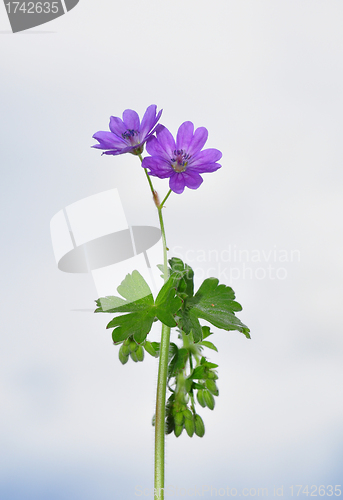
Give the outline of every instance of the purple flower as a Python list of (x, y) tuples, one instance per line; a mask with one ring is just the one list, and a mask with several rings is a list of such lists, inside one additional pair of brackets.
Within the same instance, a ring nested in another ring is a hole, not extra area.
[(149, 169), (149, 175), (155, 176), (161, 178), (170, 178), (169, 183), (170, 189), (179, 195), (183, 192), (185, 187), (192, 189), (196, 189), (202, 184), (203, 180), (200, 174), (208, 172), (214, 172), (222, 166), (216, 162), (222, 157), (222, 153), (216, 149), (208, 149), (201, 151), (206, 142), (208, 135), (207, 129), (203, 127), (197, 128), (194, 133), (194, 126), (192, 122), (187, 121), (180, 126), (177, 135), (176, 142), (168, 129), (159, 124), (156, 129), (156, 136), (151, 136), (148, 141), (146, 146), (147, 152), (152, 156), (144, 158), (142, 165), (145, 168)]
[(162, 113), (161, 109), (156, 116), (157, 105), (150, 105), (147, 109), (144, 115), (141, 124), (138, 114), (133, 110), (128, 109), (123, 112), (123, 121), (118, 117), (111, 116), (109, 126), (111, 132), (103, 131), (96, 132), (92, 137), (100, 143), (91, 147), (106, 150), (102, 154), (111, 155), (117, 155), (127, 153), (131, 153), (137, 155), (141, 154), (144, 148), (144, 144), (147, 140), (154, 132), (158, 121)]

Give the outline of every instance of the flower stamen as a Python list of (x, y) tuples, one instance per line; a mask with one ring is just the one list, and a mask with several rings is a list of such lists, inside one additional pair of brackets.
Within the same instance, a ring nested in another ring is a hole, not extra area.
[(136, 144), (135, 136), (136, 136), (140, 133), (136, 130), (132, 129), (127, 129), (122, 135), (123, 139), (124, 139), (128, 141), (133, 145), (134, 144)]
[(188, 164), (188, 160), (189, 160), (191, 156), (185, 152), (184, 151), (183, 149), (179, 150), (174, 150), (174, 155), (171, 159), (171, 165), (175, 172), (184, 172), (186, 169)]

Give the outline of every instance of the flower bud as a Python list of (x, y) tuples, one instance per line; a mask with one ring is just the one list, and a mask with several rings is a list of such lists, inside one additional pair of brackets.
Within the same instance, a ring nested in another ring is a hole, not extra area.
[(179, 425), (175, 425), (174, 433), (176, 437), (179, 437), (181, 434), (183, 430), (183, 426)]
[(203, 394), (206, 405), (209, 409), (213, 410), (215, 405), (214, 397), (213, 396), (211, 392), (207, 390), (204, 390)]
[(129, 358), (128, 354), (125, 354), (123, 350), (123, 346), (121, 346), (121, 348), (119, 350), (119, 359), (120, 361), (123, 365), (126, 364)]
[(140, 362), (144, 360), (144, 351), (142, 345), (139, 345), (135, 353), (137, 357), (138, 361), (140, 361)]
[(194, 419), (195, 429), (195, 434), (200, 437), (203, 437), (205, 433), (205, 429), (203, 421), (200, 415), (196, 414)]
[(138, 348), (138, 347), (137, 343), (133, 340), (132, 340), (129, 345), (129, 348), (131, 353), (136, 351)]
[(174, 410), (175, 412), (179, 411), (183, 412), (188, 407), (185, 404), (181, 403), (178, 401), (176, 401), (175, 406), (175, 410)]
[(124, 345), (123, 343), (120, 349), (121, 352), (122, 350), (123, 355), (128, 357), (130, 353), (130, 350), (128, 345), (124, 343)]
[(154, 348), (150, 341), (145, 341), (144, 346), (145, 349), (151, 356), (156, 357), (157, 357), (157, 353)]
[(186, 431), (190, 438), (191, 437), (192, 437), (194, 433), (195, 429), (195, 424), (193, 418), (191, 419), (193, 420), (187, 419), (185, 419), (185, 423), (184, 424)]
[(168, 414), (166, 417), (165, 423), (166, 423), (165, 429), (165, 433), (168, 434), (169, 434), (173, 431), (175, 427), (174, 420), (171, 414)]
[(138, 358), (137, 355), (135, 351), (134, 351), (130, 353), (131, 358), (134, 362), (138, 362)]
[(183, 412), (183, 417), (184, 415), (185, 419), (192, 420), (193, 418), (193, 414), (187, 407)]
[(177, 412), (174, 416), (175, 425), (178, 426), (182, 426), (184, 421), (184, 416), (182, 412)]
[(209, 371), (207, 375), (207, 378), (210, 379), (214, 380), (218, 379), (218, 377), (215, 372), (211, 371)]
[(207, 389), (214, 395), (217, 396), (219, 395), (219, 391), (216, 384), (214, 380), (206, 380), (205, 384), (206, 384)]
[(197, 393), (197, 399), (199, 403), (202, 407), (206, 407), (206, 405), (204, 397), (204, 390), (200, 389), (199, 389)]

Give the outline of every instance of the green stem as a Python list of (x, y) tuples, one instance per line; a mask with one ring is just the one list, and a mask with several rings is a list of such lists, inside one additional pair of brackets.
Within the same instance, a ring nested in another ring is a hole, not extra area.
[(172, 191), (171, 189), (170, 189), (160, 205), (161, 206), (158, 208), (163, 208), (164, 204), (170, 195)]
[(158, 213), (161, 231), (162, 236), (163, 250), (163, 254), (164, 260), (163, 258), (164, 277), (164, 281), (165, 283), (168, 279), (168, 273), (167, 252), (168, 248), (167, 248), (165, 232), (163, 219), (161, 205), (159, 209), (158, 207)]
[[(166, 394), (168, 367), (168, 360), (170, 340), (170, 328), (162, 323), (162, 328), (160, 348), (158, 376), (156, 399), (155, 424), (155, 469), (154, 492), (154, 500), (164, 500), (164, 480), (165, 458), (165, 416)], [(167, 248), (164, 224), (162, 213), (162, 209), (165, 202), (171, 193), (170, 189), (162, 203), (157, 206), (162, 237), (163, 249), (164, 283), (168, 280)], [(150, 177), (146, 169), (144, 169), (152, 193), (155, 201), (155, 191)], [(141, 163), (144, 159), (139, 155)]]
[[(166, 392), (168, 365), (168, 359), (170, 340), (170, 328), (162, 323), (162, 328), (160, 350), (157, 388), (156, 401), (155, 424), (155, 467), (154, 500), (164, 500), (164, 477), (165, 445), (165, 416)], [(166, 243), (166, 239), (162, 212), (163, 202), (158, 209), (159, 218), (162, 236), (164, 264), (164, 283), (168, 280), (167, 248)]]
[[(151, 180), (150, 176), (149, 176), (146, 168), (144, 168), (145, 173), (151, 190), (151, 191), (153, 195), (155, 191)], [(141, 162), (142, 164), (143, 159), (141, 154), (139, 155), (138, 155)]]
[(154, 493), (154, 500), (164, 500), (164, 477), (165, 445), (165, 415), (166, 393), (166, 389), (168, 362), (168, 358), (170, 338), (170, 328), (163, 324), (162, 325), (162, 331), (160, 349), (158, 377), (156, 399), (155, 426), (155, 470)]

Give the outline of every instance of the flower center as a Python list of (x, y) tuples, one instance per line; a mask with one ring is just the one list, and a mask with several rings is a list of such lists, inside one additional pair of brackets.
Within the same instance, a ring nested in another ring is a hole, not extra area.
[(123, 139), (127, 140), (131, 145), (133, 145), (137, 143), (137, 139), (136, 141), (135, 138), (140, 133), (136, 130), (132, 129), (127, 129), (122, 135)]
[(174, 154), (172, 158), (171, 159), (171, 165), (175, 172), (183, 172), (186, 170), (188, 163), (189, 158), (190, 160), (190, 155), (185, 152), (181, 149), (182, 150), (174, 150)]

